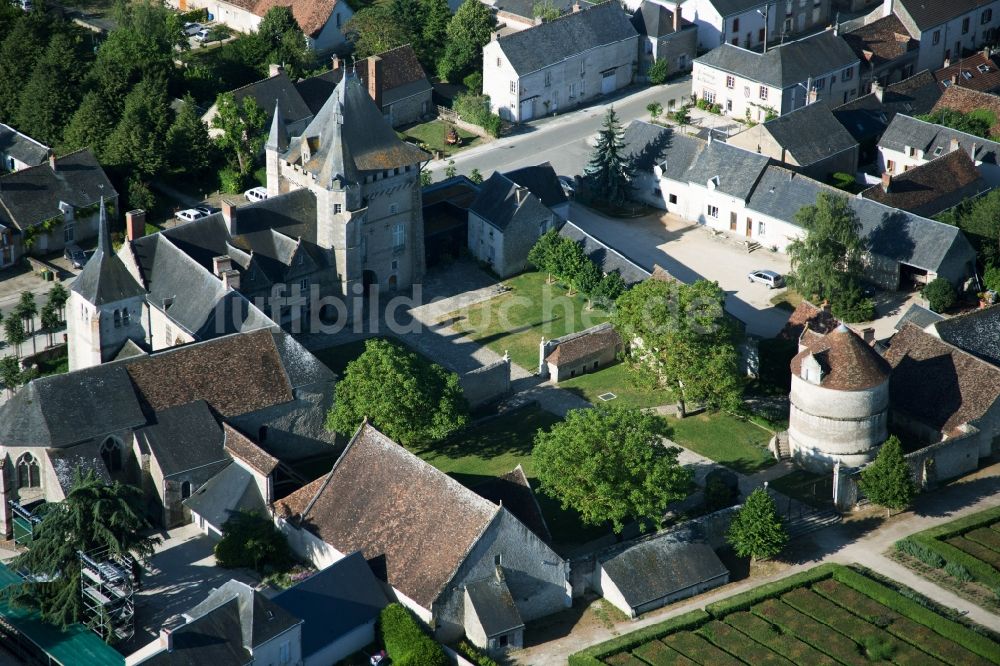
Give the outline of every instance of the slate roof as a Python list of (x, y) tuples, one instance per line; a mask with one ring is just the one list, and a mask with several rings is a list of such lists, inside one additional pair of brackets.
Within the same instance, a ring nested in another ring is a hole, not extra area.
[(935, 78), (944, 90), (951, 87), (960, 87), (985, 92), (993, 92), (1000, 89), (1000, 67), (995, 59), (981, 51), (959, 60), (934, 72)]
[(135, 435), (146, 444), (165, 477), (213, 464), (225, 464), (229, 459), (223, 449), (223, 431), (204, 400), (196, 401), (157, 411), (154, 422), (138, 430)]
[(30, 166), (41, 165), (47, 161), (50, 147), (44, 145), (39, 142), (7, 125), (0, 123), (0, 154), (6, 154), (21, 162)]
[(223, 423), (224, 450), (235, 458), (238, 458), (256, 471), (266, 476), (272, 474), (279, 464), (279, 460), (269, 454), (249, 438), (227, 423)]
[(793, 340), (798, 341), (807, 326), (811, 331), (822, 334), (828, 333), (841, 324), (829, 310), (820, 308), (803, 299), (793, 311), (778, 337), (787, 340)]
[(204, 600), (184, 614), (188, 618), (196, 619), (222, 605), (234, 600), (237, 602), (239, 623), (242, 646), (253, 649), (261, 645), (300, 623), (300, 619), (293, 616), (284, 609), (245, 583), (234, 580), (230, 580), (219, 587), (212, 590)]
[[(674, 33), (673, 16), (671, 9), (650, 0), (643, 0), (639, 7), (632, 16), (632, 25), (639, 34), (654, 38), (659, 38)], [(681, 30), (694, 25), (682, 16), (680, 24)]]
[(16, 227), (21, 230), (58, 216), (63, 216), (58, 203), (64, 202), (78, 208), (82, 208), (97, 204), (102, 196), (110, 200), (118, 195), (97, 160), (89, 149), (82, 149), (57, 159), (55, 171), (46, 163), (0, 176), (0, 224)]
[(490, 479), (472, 488), (479, 495), (498, 505), (502, 505), (544, 541), (551, 542), (551, 535), (535, 494), (525, 473), (520, 464), (511, 471)]
[[(707, 188), (710, 180), (716, 190), (743, 200), (748, 200), (758, 181), (768, 168), (771, 159), (764, 155), (749, 151), (718, 141), (709, 141), (693, 160), (684, 175), (683, 180)], [(667, 156), (668, 165), (674, 156), (670, 151)]]
[(567, 366), (587, 358), (611, 348), (618, 348), (622, 343), (620, 336), (610, 323), (605, 323), (561, 339), (554, 350), (545, 358), (546, 362), (561, 366)]
[[(382, 60), (382, 103), (383, 107), (417, 94), (425, 93), (433, 89), (412, 47), (407, 44), (375, 55)], [(294, 84), (307, 105), (315, 115), (331, 95), (336, 86), (342, 79), (347, 67), (343, 62), (340, 67), (300, 81)], [(354, 66), (356, 74), (367, 91), (369, 58), (357, 60)]]
[[(896, 4), (893, 8), (895, 12), (903, 11), (912, 18), (919, 30), (924, 31), (928, 30), (976, 9), (992, 5), (995, 0), (895, 0)], [(976, 19), (974, 24), (978, 24), (978, 17), (973, 17)]]
[(634, 119), (625, 129), (623, 136), (624, 152), (631, 157), (637, 170), (648, 171), (657, 166), (661, 168), (664, 177), (677, 181), (685, 181), (687, 169), (708, 143), (698, 138), (675, 132), (671, 129)]
[(501, 173), (495, 171), (480, 187), (479, 193), (469, 210), (503, 233), (520, 218), (536, 222), (553, 215), (532, 192), (520, 186)]
[(207, 663), (217, 666), (240, 666), (251, 664), (253, 660), (250, 651), (243, 646), (240, 619), (239, 600), (232, 598), (189, 622), (171, 630), (172, 649), (159, 652), (141, 662), (142, 666), (202, 666)]
[(109, 484), (112, 480), (100, 452), (101, 442), (95, 441), (64, 449), (46, 449), (45, 454), (60, 486), (64, 495), (68, 494), (74, 484), (77, 471), (93, 471), (100, 479)]
[(774, 119), (748, 131), (762, 131), (771, 135), (777, 143), (791, 155), (800, 166), (805, 167), (855, 147), (857, 143), (851, 135), (837, 120), (828, 106), (821, 103), (814, 103)]
[(210, 525), (219, 529), (235, 514), (241, 512), (264, 512), (266, 508), (264, 499), (252, 474), (235, 462), (230, 462), (227, 466), (213, 476), (182, 503), (192, 512), (203, 518)]
[(995, 366), (1000, 366), (1000, 307), (992, 306), (946, 319), (936, 314), (937, 320), (929, 321), (922, 326), (933, 323), (937, 335), (944, 341)]
[(702, 65), (770, 86), (782, 89), (847, 67), (859, 61), (858, 57), (844, 39), (827, 30), (809, 37), (769, 49), (766, 53), (760, 53), (726, 43), (695, 60)]
[(550, 163), (546, 162), (538, 165), (525, 167), (512, 171), (507, 172), (503, 175), (511, 181), (527, 189), (539, 199), (543, 205), (551, 209), (567, 202), (567, 198), (556, 173)]
[(890, 15), (864, 25), (856, 30), (843, 34), (843, 38), (856, 54), (858, 58), (876, 68), (891, 62), (918, 48), (919, 42), (912, 38), (896, 14)]
[(628, 16), (618, 2), (605, 2), (560, 17), (554, 20), (498, 38), (498, 44), (517, 74), (523, 76), (560, 62), (585, 51), (637, 37), (637, 33)]
[(880, 148), (900, 152), (904, 152), (907, 145), (924, 152), (924, 159), (931, 159), (935, 156), (951, 151), (951, 139), (957, 139), (961, 148), (970, 153), (975, 145), (974, 160), (991, 164), (1000, 164), (1000, 143), (902, 114), (897, 114), (894, 118), (878, 143)]
[(522, 619), (503, 576), (502, 568), (498, 567), (497, 574), (486, 578), (468, 583), (465, 588), (475, 614), (488, 638), (494, 637), (523, 627), (524, 623)]
[(892, 408), (944, 434), (954, 434), (959, 427), (982, 417), (992, 406), (1000, 395), (1000, 369), (935, 337), (912, 324), (906, 324), (891, 340), (884, 357), (893, 367), (890, 383), (890, 404)]
[(110, 238), (105, 203), (102, 197), (100, 203), (98, 239), (97, 248), (70, 287), (71, 291), (76, 292), (89, 303), (99, 306), (131, 298), (146, 296), (145, 291), (128, 270), (122, 261), (113, 251)]
[(267, 117), (266, 126), (270, 126), (273, 120), (276, 102), (280, 104), (281, 118), (289, 131), (301, 131), (314, 114), (305, 101), (296, 86), (283, 70), (276, 75), (244, 86), (231, 91), (234, 99), (241, 107), (247, 97), (253, 98), (264, 111)]
[[(532, 0), (495, 0), (492, 4), (493, 8), (496, 9), (499, 15), (506, 14), (512, 15), (530, 21), (534, 21), (534, 8), (537, 3)], [(573, 0), (552, 0), (551, 5), (562, 14), (572, 12)], [(588, 7), (595, 3), (584, 0), (580, 0), (581, 7)], [(498, 16), (501, 20), (503, 16)]]
[(967, 199), (975, 197), (992, 189), (982, 177), (969, 156), (961, 149), (952, 152), (910, 169), (899, 175), (892, 176), (887, 190), (882, 183), (875, 185), (862, 192), (863, 197), (925, 217), (931, 217), (943, 211), (953, 208)]
[(890, 372), (889, 366), (883, 358), (846, 325), (840, 324), (836, 329), (824, 335), (805, 334), (800, 340), (800, 344), (806, 347), (791, 360), (791, 373), (797, 376), (801, 376), (801, 364), (806, 357), (812, 356), (818, 361), (824, 372), (820, 384), (824, 388), (841, 391), (858, 391), (870, 389), (883, 383), (888, 379)]
[(992, 112), (997, 116), (998, 120), (991, 129), (991, 134), (1000, 136), (1000, 96), (993, 94), (960, 86), (949, 86), (942, 94), (929, 113), (935, 113), (944, 109), (948, 109), (966, 114), (977, 109), (986, 109)]
[(380, 610), (389, 604), (381, 585), (360, 553), (354, 552), (273, 597), (272, 601), (293, 616), (303, 620), (302, 635), (302, 655), (305, 659), (358, 627), (377, 620)]
[(728, 571), (711, 547), (701, 542), (677, 542), (665, 537), (637, 544), (604, 561), (600, 565), (616, 586), (630, 607), (636, 608), (644, 604), (658, 600), (690, 587), (726, 575)]
[(330, 473), (276, 503), (275, 512), (307, 529), (341, 552), (360, 551), (366, 559), (384, 558), (388, 583), (425, 608), (430, 608), (465, 560), (467, 554), (498, 514), (503, 510), (415, 456), (365, 422), (354, 436)]
[(566, 221), (558, 232), (560, 236), (572, 239), (583, 246), (584, 254), (599, 267), (603, 275), (617, 271), (627, 286), (631, 286), (650, 277), (648, 272), (618, 252), (587, 233), (571, 222)]
[(833, 109), (834, 115), (859, 142), (878, 137), (888, 126), (897, 113), (912, 115), (918, 115), (930, 112), (941, 95), (941, 90), (931, 73), (925, 70), (907, 79), (886, 87), (880, 100), (874, 92), (864, 95)]
[(922, 329), (930, 325), (945, 319), (943, 316), (917, 304), (911, 304), (894, 326), (895, 331), (901, 330), (906, 324), (910, 323)]
[(762, 7), (767, 3), (763, 0), (709, 0), (710, 3), (721, 16), (725, 17), (752, 10), (758, 7)]

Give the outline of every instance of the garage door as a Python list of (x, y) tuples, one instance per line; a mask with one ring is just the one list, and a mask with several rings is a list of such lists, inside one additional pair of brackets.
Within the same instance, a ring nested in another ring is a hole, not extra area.
[(520, 109), (519, 120), (523, 122), (531, 120), (533, 117), (533, 98), (522, 101), (520, 104)]
[(615, 85), (616, 79), (614, 70), (602, 73), (601, 91), (603, 95), (611, 93), (615, 90)]

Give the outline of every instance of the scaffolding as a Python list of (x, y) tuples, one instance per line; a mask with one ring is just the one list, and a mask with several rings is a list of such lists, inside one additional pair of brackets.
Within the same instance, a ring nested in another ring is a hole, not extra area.
[(32, 508), (21, 504), (15, 500), (9, 500), (12, 512), (12, 517), (14, 541), (17, 545), (27, 545), (32, 541), (34, 528), (41, 522), (41, 517), (35, 514)]
[(132, 564), (131, 558), (112, 553), (108, 548), (86, 552), (78, 551), (81, 568), (81, 591), (84, 608), (84, 623), (108, 643), (130, 639), (134, 632), (134, 610)]

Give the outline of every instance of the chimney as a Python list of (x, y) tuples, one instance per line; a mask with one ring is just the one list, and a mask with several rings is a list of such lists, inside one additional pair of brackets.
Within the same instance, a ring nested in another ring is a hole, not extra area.
[(950, 78), (952, 84), (957, 84), (959, 81), (959, 76), (956, 72), (956, 74), (952, 74)]
[(236, 222), (237, 212), (235, 204), (227, 200), (223, 199), (221, 203), (221, 211), (228, 228), (230, 235), (237, 235)]
[(892, 174), (887, 171), (882, 174), (881, 179), (882, 188), (884, 192), (888, 192), (891, 186), (892, 180)]
[(825, 312), (830, 312), (830, 304), (828, 300), (824, 300), (820, 305), (820, 309)]
[(959, 149), (960, 145), (958, 138), (952, 137), (950, 140), (949, 152), (953, 152)]
[(673, 32), (679, 32), (681, 24), (681, 13), (679, 4), (675, 6), (672, 15), (673, 28)]
[(542, 16), (535, 16), (534, 19), (533, 23), (534, 25), (538, 25), (543, 24), (544, 20)]
[(581, 11), (581, 5), (580, 5), (578, 0), (573, 3), (572, 7), (572, 11), (575, 13)]
[(57, 171), (57, 166), (56, 157), (53, 151), (49, 151), (48, 158), (50, 167), (53, 172)]
[(874, 344), (875, 338), (875, 330), (871, 327), (867, 327), (862, 330), (862, 335), (864, 342), (870, 346)]
[(165, 648), (168, 652), (172, 651), (173, 644), (172, 637), (172, 629), (163, 627), (160, 632), (159, 639), (160, 645)]
[(382, 59), (377, 56), (372, 56), (367, 59), (368, 67), (368, 72), (367, 81), (369, 94), (379, 109), (382, 110)]
[(878, 79), (874, 79), (872, 82), (872, 93), (880, 103), (883, 101), (884, 89)]
[(976, 160), (976, 156), (978, 148), (978, 147), (977, 143), (973, 142), (970, 149), (970, 157), (973, 161), (974, 163)]
[(240, 286), (240, 274), (238, 270), (230, 269), (222, 272), (221, 277), (224, 289), (229, 289), (238, 290)]
[(943, 68), (947, 68), (951, 66), (950, 58), (945, 58), (943, 62)]
[(268, 70), (269, 72), (269, 77), (274, 77), (278, 75), (283, 72), (283, 68), (280, 64), (271, 63)]
[(340, 59), (338, 55), (334, 54), (331, 59), (331, 71), (339, 71), (340, 67), (341, 67), (341, 63)]
[(126, 237), (128, 241), (133, 241), (144, 236), (145, 230), (146, 212), (141, 209), (138, 209), (126, 212)]
[(518, 205), (524, 204), (523, 203), (526, 198), (527, 194), (527, 189), (519, 186), (515, 190), (515, 197)]
[(229, 271), (232, 267), (232, 261), (230, 257), (225, 255), (213, 257), (213, 272), (216, 276), (221, 278), (225, 272)]

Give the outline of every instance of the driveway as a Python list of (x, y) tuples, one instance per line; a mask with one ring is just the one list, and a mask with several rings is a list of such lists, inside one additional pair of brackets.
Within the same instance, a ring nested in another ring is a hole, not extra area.
[(572, 203), (568, 218), (588, 233), (615, 249), (649, 272), (657, 264), (679, 280), (689, 283), (699, 279), (715, 280), (726, 291), (726, 310), (746, 323), (748, 333), (764, 337), (774, 337), (787, 321), (790, 312), (773, 306), (769, 301), (779, 292), (748, 281), (747, 274), (753, 270), (768, 269), (784, 274), (788, 273), (790, 264), (787, 255), (759, 249), (749, 254), (743, 245), (723, 235), (714, 235), (707, 228), (688, 222), (668, 213), (658, 213), (635, 219), (617, 219), (605, 217), (586, 207)]

